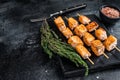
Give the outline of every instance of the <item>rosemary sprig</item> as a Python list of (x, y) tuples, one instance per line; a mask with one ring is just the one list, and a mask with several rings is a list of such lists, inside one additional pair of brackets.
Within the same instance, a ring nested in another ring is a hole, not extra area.
[(45, 19), (45, 23), (44, 21), (40, 29), (41, 35), (41, 45), (43, 48), (46, 54), (47, 53), (49, 56), (49, 58), (52, 58), (53, 54), (54, 53), (62, 57), (64, 57), (75, 63), (78, 68), (80, 65), (81, 65), (85, 67), (86, 69), (85, 75), (88, 75), (88, 66), (76, 52), (70, 45), (66, 43), (61, 41), (58, 37), (56, 33), (52, 30), (50, 28), (46, 20)]

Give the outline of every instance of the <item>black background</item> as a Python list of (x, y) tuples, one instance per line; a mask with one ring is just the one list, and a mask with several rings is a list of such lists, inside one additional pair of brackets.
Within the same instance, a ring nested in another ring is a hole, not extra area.
[[(46, 56), (46, 54), (42, 52), (42, 50), (40, 46), (40, 34), (39, 29), (41, 25), (41, 22), (33, 23), (30, 22), (29, 19), (34, 18), (44, 18), (49, 16), (49, 14), (53, 13), (62, 9), (78, 4), (83, 3), (83, 2), (88, 4), (87, 8), (83, 10), (78, 10), (77, 12), (84, 14), (95, 14), (99, 17), (99, 7), (104, 4), (110, 4), (117, 5), (120, 9), (120, 1), (118, 0), (69, 0), (0, 0), (0, 80), (64, 80), (63, 75), (62, 75), (58, 59), (54, 56), (53, 59), (49, 59), (47, 54)], [(116, 68), (117, 69), (99, 72), (91, 74), (88, 75), (90, 76), (84, 77), (77, 77), (66, 79), (69, 80), (119, 80), (120, 74), (120, 69)], [(120, 32), (120, 26), (119, 22), (113, 25), (106, 24), (108, 30), (119, 39), (120, 39), (119, 30)], [(68, 15), (76, 15), (76, 12), (72, 13)], [(113, 27), (110, 26), (115, 26)]]

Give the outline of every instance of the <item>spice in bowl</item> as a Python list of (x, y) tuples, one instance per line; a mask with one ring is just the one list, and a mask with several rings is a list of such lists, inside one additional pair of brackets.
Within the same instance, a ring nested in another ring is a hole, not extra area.
[(113, 24), (119, 21), (120, 19), (120, 9), (115, 6), (111, 5), (104, 5), (100, 7), (99, 13), (100, 17), (103, 22), (109, 24), (107, 23), (112, 24)]
[(102, 13), (108, 17), (113, 18), (119, 18), (120, 16), (120, 12), (116, 9), (109, 7), (103, 7), (101, 10)]

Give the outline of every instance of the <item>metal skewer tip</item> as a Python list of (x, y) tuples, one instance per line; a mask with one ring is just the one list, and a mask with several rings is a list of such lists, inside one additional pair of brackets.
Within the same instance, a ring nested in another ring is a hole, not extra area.
[(120, 52), (120, 49), (117, 47), (115, 47), (116, 50)]
[(104, 52), (103, 54), (108, 60), (109, 58)]
[(94, 65), (94, 63), (89, 57), (87, 58), (90, 63)]

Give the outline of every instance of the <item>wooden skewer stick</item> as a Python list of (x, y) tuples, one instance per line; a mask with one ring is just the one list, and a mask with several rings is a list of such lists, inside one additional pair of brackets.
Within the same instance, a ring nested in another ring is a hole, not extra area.
[(65, 15), (65, 19), (68, 20), (68, 19)]
[(53, 18), (56, 19), (56, 17)]
[(120, 49), (117, 47), (115, 47), (116, 50), (120, 52)]
[(87, 58), (90, 63), (94, 65), (94, 63), (89, 57)]
[(109, 58), (104, 52), (103, 54), (108, 60)]
[(78, 16), (82, 16), (78, 13), (77, 14)]

